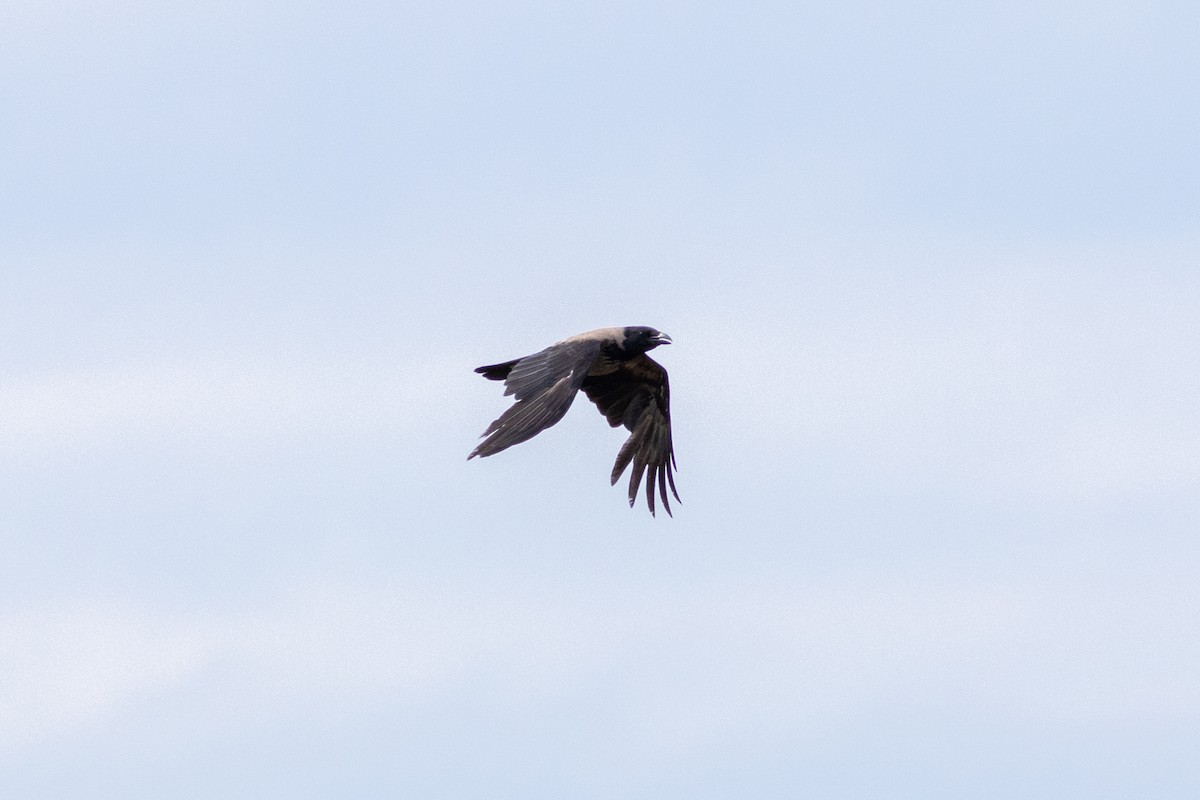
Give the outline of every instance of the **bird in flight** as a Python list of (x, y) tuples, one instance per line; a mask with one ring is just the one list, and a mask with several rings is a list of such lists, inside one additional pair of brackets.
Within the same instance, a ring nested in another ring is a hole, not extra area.
[(603, 328), (572, 336), (532, 355), (475, 369), (487, 379), (505, 381), (505, 395), (513, 395), (516, 402), (489, 426), (468, 458), (490, 456), (527, 440), (562, 420), (580, 388), (614, 427), (623, 425), (632, 433), (619, 451), (610, 477), (614, 485), (627, 467), (633, 465), (628, 493), (630, 506), (634, 505), (643, 473), (646, 477), (646, 498), (650, 513), (654, 516), (656, 487), (666, 512), (671, 516), (666, 487), (680, 503), (673, 479), (674, 458), (670, 422), (668, 377), (665, 369), (645, 354), (657, 346), (671, 343), (670, 337), (648, 326)]

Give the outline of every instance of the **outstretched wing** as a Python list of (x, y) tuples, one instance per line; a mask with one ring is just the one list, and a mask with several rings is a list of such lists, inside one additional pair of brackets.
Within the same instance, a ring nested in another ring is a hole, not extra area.
[(557, 344), (535, 354), (512, 362), (481, 367), (475, 371), (491, 379), (505, 379), (505, 394), (514, 396), (516, 402), (487, 428), (483, 435), (484, 440), (469, 455), (468, 460), (476, 456), (485, 457), (527, 440), (561, 420), (566, 413), (600, 350), (600, 342), (571, 341)]
[(619, 451), (611, 476), (611, 483), (615, 483), (629, 465), (633, 465), (629, 487), (629, 500), (631, 507), (635, 502), (642, 476), (646, 474), (646, 498), (649, 509), (654, 515), (656, 486), (664, 508), (671, 515), (667, 492), (668, 485), (676, 500), (681, 503), (673, 481), (674, 458), (669, 411), (669, 387), (666, 369), (644, 354), (630, 360), (618, 363), (615, 370), (607, 374), (588, 376), (582, 385), (582, 389), (614, 428), (623, 425), (632, 433)]

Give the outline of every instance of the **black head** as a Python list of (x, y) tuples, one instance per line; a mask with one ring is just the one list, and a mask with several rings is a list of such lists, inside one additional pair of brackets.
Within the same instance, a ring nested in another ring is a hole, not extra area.
[(627, 353), (643, 353), (663, 344), (671, 344), (671, 337), (652, 328), (644, 326), (632, 326), (624, 328), (624, 340), (621, 348)]

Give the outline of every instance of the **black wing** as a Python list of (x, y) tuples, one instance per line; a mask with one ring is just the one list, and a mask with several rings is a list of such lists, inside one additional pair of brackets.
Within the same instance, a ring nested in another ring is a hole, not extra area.
[(483, 435), (484, 439), (467, 458), (485, 457), (527, 440), (561, 420), (569, 408), (587, 373), (600, 351), (600, 343), (595, 341), (577, 341), (557, 344), (533, 355), (510, 362), (480, 367), (475, 371), (490, 379), (505, 379), (505, 395), (514, 395), (516, 402), (487, 428)]
[(646, 473), (646, 496), (649, 510), (655, 514), (655, 485), (665, 510), (671, 515), (667, 492), (668, 485), (676, 500), (681, 503), (673, 479), (674, 458), (669, 411), (669, 387), (666, 369), (644, 354), (630, 360), (618, 363), (616, 371), (608, 374), (588, 377), (582, 384), (582, 389), (614, 428), (623, 424), (632, 433), (618, 453), (611, 476), (611, 483), (615, 483), (631, 462), (633, 466), (629, 488), (630, 505), (634, 505), (642, 476)]

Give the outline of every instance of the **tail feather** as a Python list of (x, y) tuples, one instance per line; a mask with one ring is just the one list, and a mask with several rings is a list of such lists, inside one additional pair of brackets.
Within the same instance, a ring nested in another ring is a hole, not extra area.
[(482, 366), (473, 370), (490, 380), (505, 380), (508, 376), (510, 372), (520, 359), (513, 360), (493, 365)]

